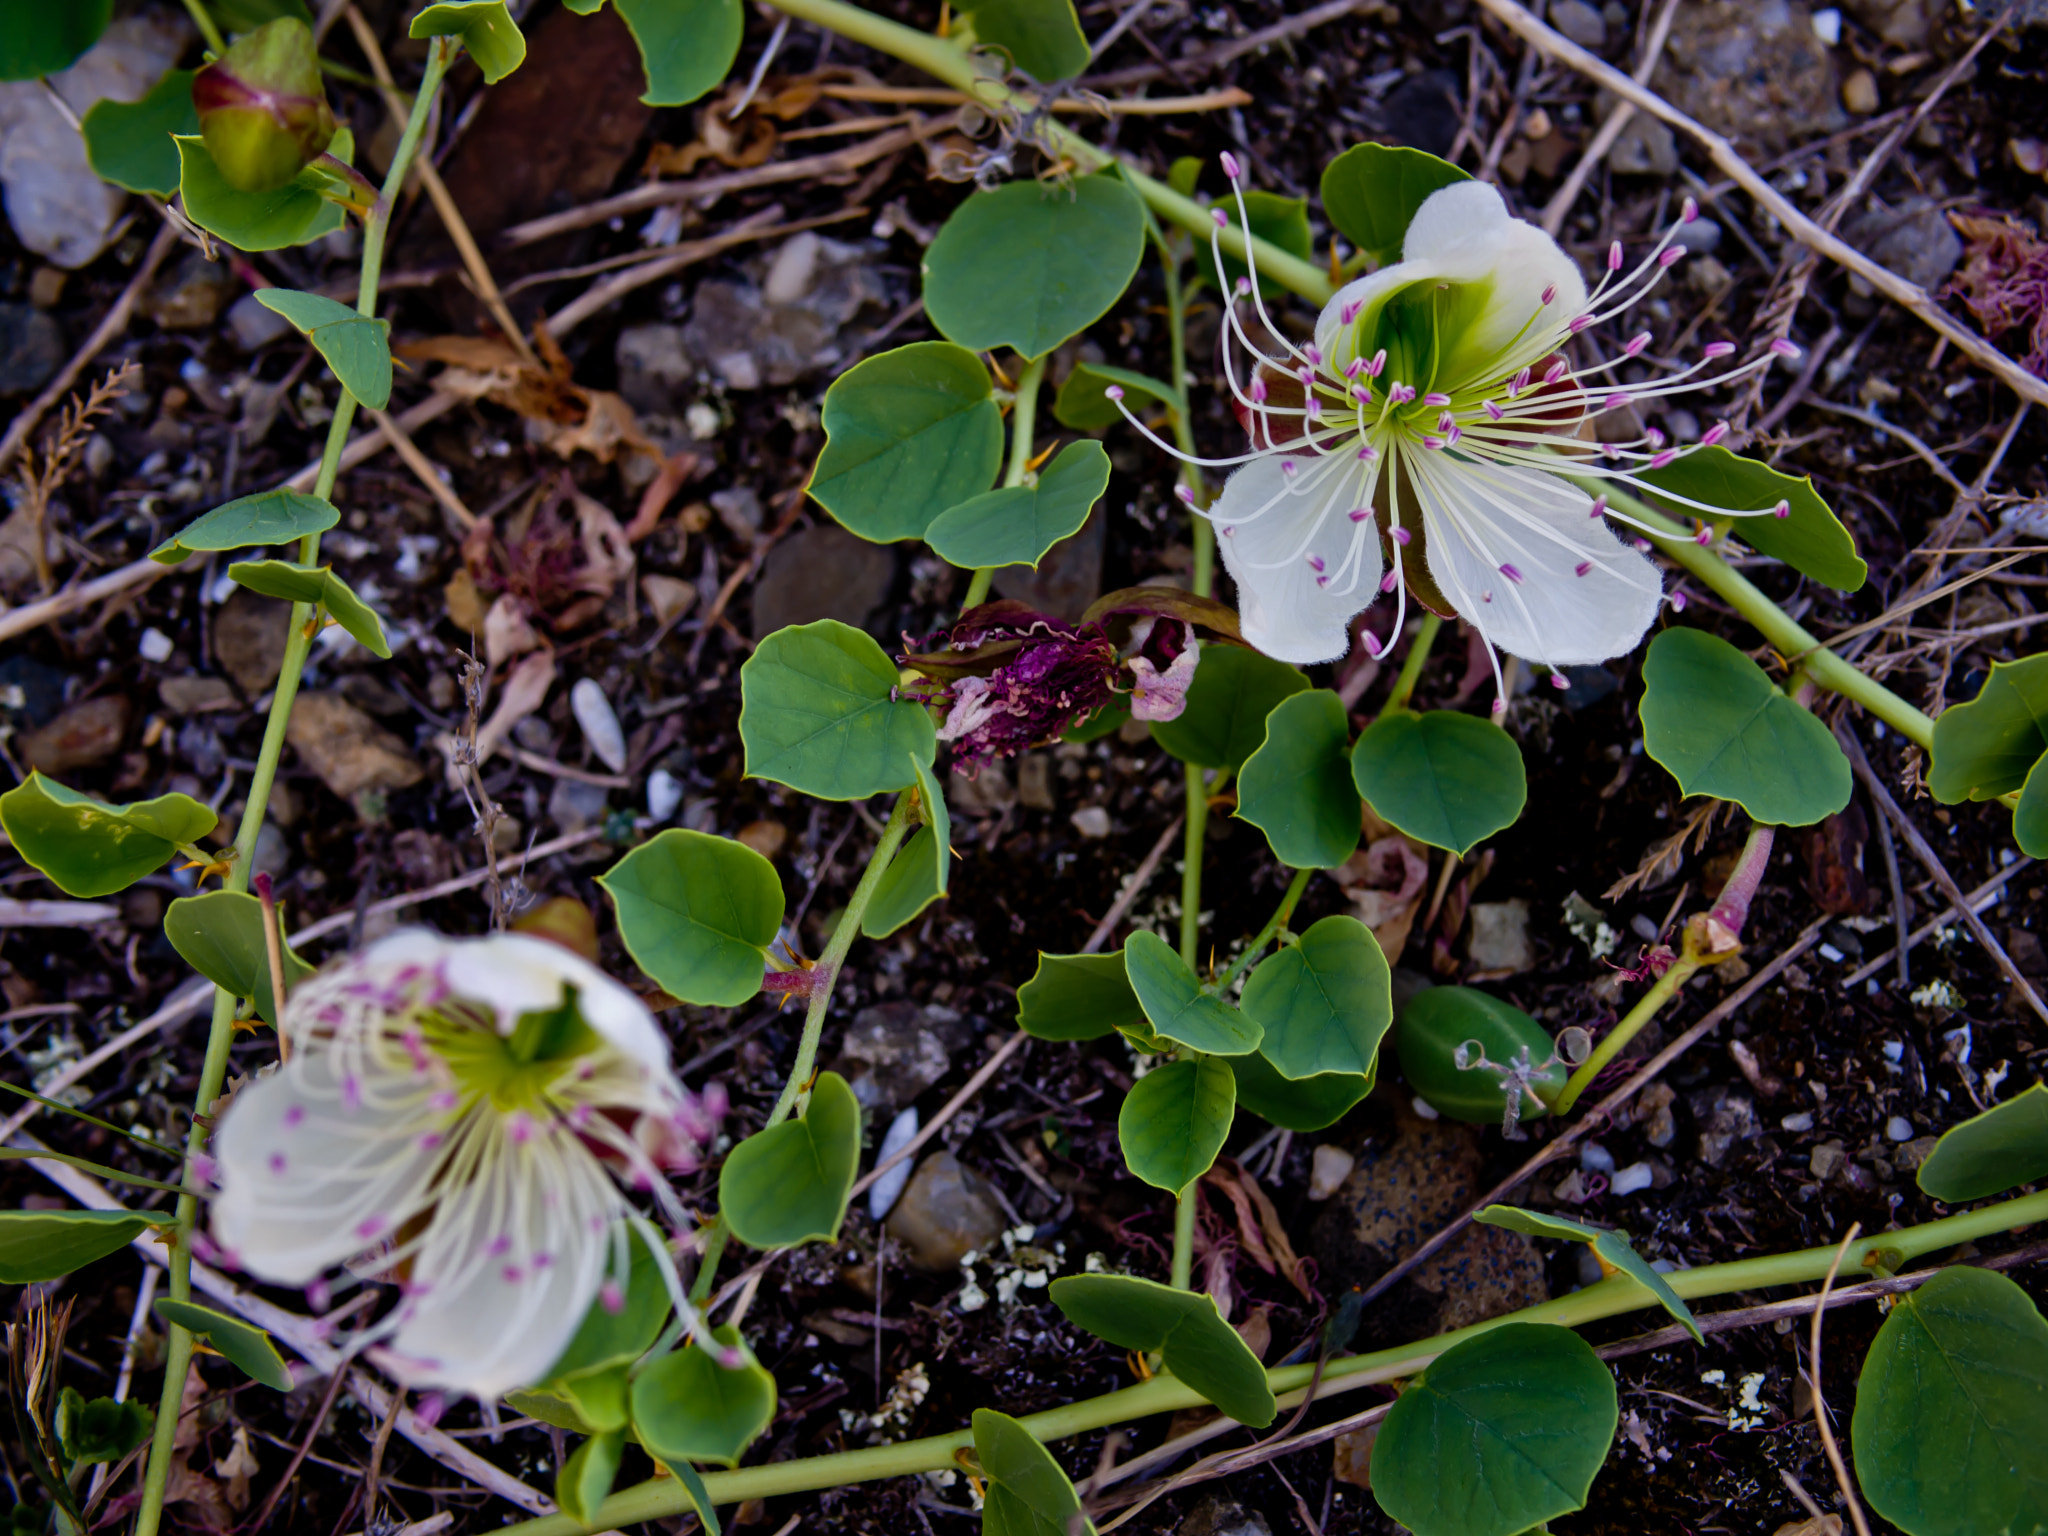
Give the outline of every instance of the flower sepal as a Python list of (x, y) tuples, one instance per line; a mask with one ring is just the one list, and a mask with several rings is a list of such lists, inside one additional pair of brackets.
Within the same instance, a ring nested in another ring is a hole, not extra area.
[(243, 35), (226, 52), (197, 72), (192, 87), (201, 136), (223, 178), (238, 191), (261, 193), (281, 189), (327, 150), (339, 127), (325, 96), (312, 30), (301, 20), (284, 16)]

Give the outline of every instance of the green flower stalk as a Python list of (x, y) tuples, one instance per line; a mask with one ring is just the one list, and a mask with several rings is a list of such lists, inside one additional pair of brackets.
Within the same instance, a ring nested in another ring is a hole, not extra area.
[(281, 188), (326, 150), (338, 129), (325, 95), (312, 31), (299, 20), (283, 17), (249, 33), (195, 75), (192, 94), (205, 144), (227, 182), (245, 192), (265, 192)]

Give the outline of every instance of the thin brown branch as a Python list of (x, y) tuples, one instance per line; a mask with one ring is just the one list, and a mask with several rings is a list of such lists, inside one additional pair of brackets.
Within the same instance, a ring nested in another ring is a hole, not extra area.
[(1831, 1426), (1822, 1383), (1822, 1324), (1833, 1284), (1842, 1262), (1860, 1230), (1860, 1223), (1852, 1223), (1830, 1266), (1812, 1309), (1809, 1352), (1809, 1382), (1815, 1421), (1843, 1502), (1848, 1509), (1859, 1536), (1871, 1535)]

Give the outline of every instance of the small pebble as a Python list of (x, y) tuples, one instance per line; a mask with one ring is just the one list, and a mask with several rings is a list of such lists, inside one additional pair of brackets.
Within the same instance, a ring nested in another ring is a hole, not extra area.
[(1083, 837), (1094, 839), (1106, 838), (1111, 830), (1111, 822), (1108, 810), (1101, 806), (1087, 806), (1073, 812), (1070, 819), (1075, 828)]
[(160, 664), (169, 660), (174, 651), (174, 642), (159, 630), (150, 626), (139, 636), (138, 649), (143, 658), (152, 663)]
[(626, 743), (619, 721), (601, 686), (591, 678), (578, 679), (571, 691), (572, 711), (594, 754), (615, 773), (623, 772), (627, 763)]
[(1801, 1111), (1781, 1118), (1781, 1128), (1789, 1132), (1804, 1133), (1812, 1130), (1815, 1122), (1815, 1117), (1811, 1112)]
[(1639, 1162), (1614, 1172), (1609, 1191), (1616, 1196), (1626, 1196), (1650, 1187), (1654, 1182), (1654, 1173), (1648, 1162)]
[(1308, 1196), (1313, 1202), (1328, 1199), (1343, 1184), (1356, 1163), (1352, 1153), (1341, 1147), (1325, 1144), (1316, 1146), (1313, 1151)]
[(1582, 1145), (1579, 1156), (1580, 1165), (1583, 1169), (1603, 1173), (1613, 1173), (1617, 1165), (1612, 1154), (1599, 1144), (1589, 1142)]
[(647, 782), (647, 804), (650, 817), (657, 823), (667, 822), (673, 815), (683, 800), (684, 786), (666, 769), (656, 768), (649, 776)]
[(1417, 1115), (1428, 1121), (1434, 1121), (1440, 1118), (1440, 1112), (1418, 1094), (1411, 1099), (1411, 1106)]
[(1891, 1063), (1898, 1063), (1902, 1061), (1904, 1049), (1903, 1042), (1896, 1040), (1888, 1040), (1882, 1043), (1882, 1051), (1886, 1060)]
[[(879, 1223), (888, 1215), (908, 1184), (914, 1170), (912, 1158), (906, 1160), (882, 1175), (868, 1190), (868, 1206), (871, 1219)], [(891, 1123), (876, 1156), (876, 1166), (880, 1166), (915, 1137), (921, 1126), (919, 1111), (913, 1106), (899, 1113)]]
[(1839, 9), (1830, 7), (1813, 12), (1811, 19), (1811, 28), (1816, 38), (1831, 48), (1839, 45), (1842, 31), (1842, 16)]
[(1867, 69), (1858, 69), (1847, 78), (1842, 89), (1843, 105), (1854, 114), (1866, 116), (1876, 112), (1881, 102), (1875, 76)]
[(1845, 957), (1843, 952), (1831, 944), (1822, 943), (1817, 946), (1817, 952), (1825, 959), (1831, 963), (1841, 964)]
[(1886, 1126), (1886, 1135), (1892, 1142), (1903, 1143), (1913, 1139), (1914, 1127), (1904, 1116), (1894, 1116), (1889, 1119)]

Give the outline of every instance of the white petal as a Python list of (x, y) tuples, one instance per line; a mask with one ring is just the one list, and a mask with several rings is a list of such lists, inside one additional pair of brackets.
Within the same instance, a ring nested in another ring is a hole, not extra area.
[[(1226, 567), (1238, 585), (1243, 638), (1268, 655), (1298, 665), (1337, 659), (1349, 648), (1348, 622), (1378, 597), (1382, 563), (1379, 537), (1373, 521), (1352, 522), (1348, 513), (1372, 503), (1364, 467), (1348, 451), (1330, 458), (1272, 453), (1252, 462), (1233, 474), (1211, 512)], [(1282, 469), (1287, 461), (1298, 466), (1292, 477)], [(1309, 561), (1312, 555), (1323, 563), (1320, 573)]]
[(593, 965), (555, 943), (521, 934), (506, 933), (447, 943), (444, 974), (451, 989), (460, 996), (493, 1009), (502, 1034), (512, 1034), (521, 1015), (558, 1008), (568, 985), (577, 989), (579, 1011), (586, 1022), (609, 1042), (664, 1075), (669, 1065), (668, 1047), (655, 1019), (637, 997)]
[(1316, 344), (1325, 355), (1332, 373), (1341, 373), (1355, 357), (1343, 316), (1349, 310), (1356, 317), (1373, 310), (1377, 303), (1412, 283), (1438, 274), (1432, 263), (1403, 261), (1352, 281), (1342, 287), (1319, 314), (1315, 334)]
[[(1662, 594), (1661, 576), (1653, 561), (1622, 543), (1605, 519), (1592, 518), (1590, 497), (1570, 482), (1537, 470), (1491, 464), (1438, 452), (1411, 455), (1418, 495), (1425, 518), (1428, 572), (1457, 609), (1496, 649), (1554, 667), (1597, 663), (1633, 650), (1656, 615)], [(1519, 580), (1502, 569), (1511, 565)]]
[[(1526, 331), (1533, 317), (1544, 311), (1549, 330), (1561, 327), (1586, 306), (1586, 288), (1575, 264), (1549, 235), (1534, 225), (1511, 216), (1495, 187), (1471, 180), (1440, 189), (1422, 204), (1404, 239), (1404, 262), (1427, 262), (1452, 281), (1489, 281), (1493, 290), (1484, 309), (1450, 348), (1437, 380), (1439, 388), (1483, 381), (1468, 377)], [(1550, 306), (1542, 304), (1542, 294), (1555, 288)]]

